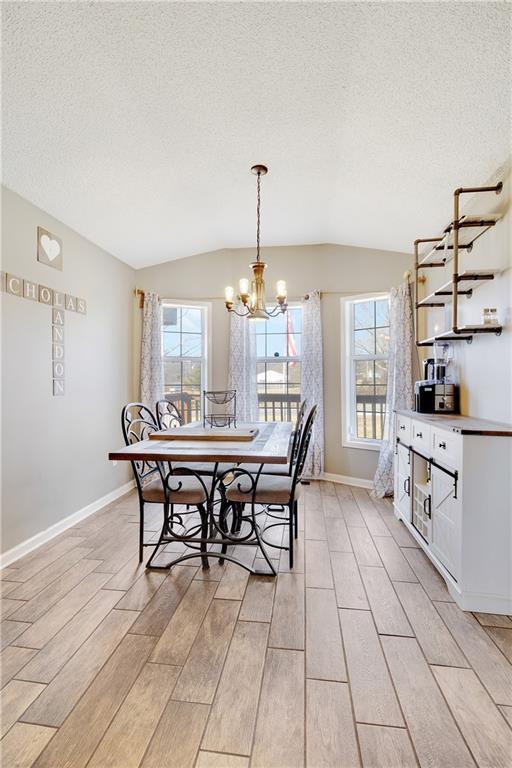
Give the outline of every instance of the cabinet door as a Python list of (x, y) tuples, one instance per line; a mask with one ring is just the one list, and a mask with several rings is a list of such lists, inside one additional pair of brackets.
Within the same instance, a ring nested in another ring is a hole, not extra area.
[(454, 478), (433, 465), (431, 471), (432, 505), (432, 535), (431, 550), (456, 580), (459, 578), (460, 557), (460, 527), (461, 507), (460, 500), (455, 498)]
[(395, 505), (401, 517), (409, 522), (411, 521), (411, 471), (409, 450), (398, 442), (397, 451), (395, 455)]

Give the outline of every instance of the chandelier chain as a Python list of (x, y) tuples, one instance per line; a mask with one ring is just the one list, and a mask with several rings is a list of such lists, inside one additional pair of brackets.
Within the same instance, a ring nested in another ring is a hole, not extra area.
[(258, 263), (260, 260), (260, 199), (260, 186), (261, 174), (259, 171), (257, 174), (257, 225), (256, 238), (257, 250), (256, 259)]

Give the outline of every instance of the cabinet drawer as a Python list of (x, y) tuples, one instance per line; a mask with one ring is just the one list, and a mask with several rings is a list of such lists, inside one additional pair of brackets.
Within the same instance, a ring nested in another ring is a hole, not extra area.
[(415, 448), (428, 457), (431, 452), (431, 427), (424, 422), (412, 420), (411, 423), (411, 433), (412, 443)]
[(411, 437), (411, 419), (408, 417), (400, 415), (397, 415), (396, 430), (396, 435), (401, 441), (407, 445), (410, 445)]
[(460, 434), (433, 427), (431, 431), (432, 441), (432, 454), (435, 459), (448, 466), (456, 469), (460, 467), (462, 451), (462, 438)]

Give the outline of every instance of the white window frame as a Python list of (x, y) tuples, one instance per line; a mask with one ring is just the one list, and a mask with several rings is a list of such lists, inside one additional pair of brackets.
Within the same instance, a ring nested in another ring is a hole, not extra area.
[[(256, 363), (263, 363), (270, 364), (278, 362), (283, 363), (298, 362), (301, 366), (301, 374), (302, 372), (302, 329), (301, 332), (301, 355), (293, 357), (287, 356), (273, 357), (258, 357), (256, 354)], [(288, 307), (292, 309), (301, 309), (302, 314), (302, 305), (300, 301), (288, 301)], [(299, 408), (302, 397), (302, 391), (299, 394), (299, 402), (298, 406)], [(274, 308), (271, 304), (267, 308), (269, 312)], [(258, 419), (259, 417), (259, 406), (258, 408)], [(303, 327), (301, 321), (301, 329)], [(258, 384), (256, 381), (256, 387)]]
[(342, 369), (341, 382), (342, 446), (352, 448), (376, 451), (380, 451), (382, 440), (357, 437), (355, 432), (356, 418), (355, 365), (355, 360), (379, 360), (386, 359), (386, 355), (364, 355), (358, 356), (353, 353), (353, 333), (351, 309), (354, 303), (381, 299), (389, 297), (389, 293), (385, 291), (365, 294), (358, 294), (344, 297), (340, 299), (341, 339), (341, 355)]
[(212, 381), (212, 340), (211, 325), (212, 303), (210, 302), (181, 299), (174, 299), (166, 298), (161, 300), (162, 320), (162, 345), (161, 356), (163, 362), (168, 362), (173, 359), (164, 356), (163, 345), (163, 307), (180, 307), (201, 308), (205, 310), (202, 315), (203, 354), (201, 358), (185, 356), (174, 360), (196, 362), (201, 359), (202, 371), (202, 381), (199, 394), (201, 417), (202, 419), (203, 397), (203, 390), (208, 390), (210, 381)]

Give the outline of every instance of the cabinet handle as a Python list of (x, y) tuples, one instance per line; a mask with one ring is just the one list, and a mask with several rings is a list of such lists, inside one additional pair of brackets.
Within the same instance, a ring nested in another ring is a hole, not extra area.
[[(429, 517), (430, 520), (431, 518), (431, 499), (430, 495), (424, 499), (423, 504), (423, 511), (425, 515)], [(426, 509), (426, 505), (428, 502), (428, 510)]]
[(416, 432), (416, 437), (417, 437), (421, 439), (423, 435), (422, 436), (422, 432)]
[(409, 477), (404, 480), (403, 488), (405, 493), (409, 496), (410, 496), (410, 477)]
[(406, 426), (405, 428), (405, 425), (400, 425), (400, 430), (405, 430)]
[(446, 442), (442, 441), (444, 442), (440, 442), (438, 445), (439, 448), (446, 449)]

